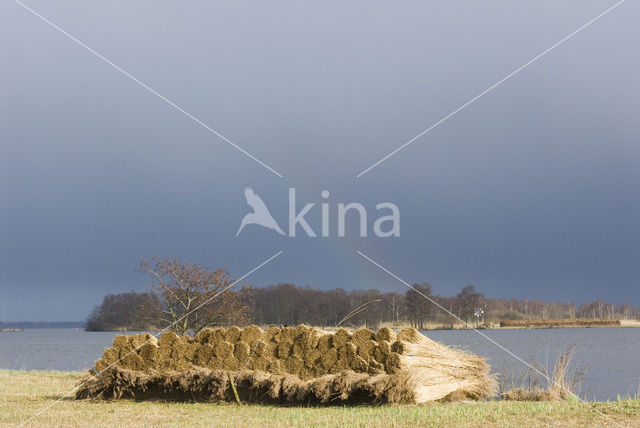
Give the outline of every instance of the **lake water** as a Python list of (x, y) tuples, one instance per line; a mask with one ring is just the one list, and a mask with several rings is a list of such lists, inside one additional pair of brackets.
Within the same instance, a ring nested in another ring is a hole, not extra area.
[[(582, 383), (580, 396), (590, 400), (615, 400), (618, 395), (635, 397), (639, 390), (640, 382), (640, 328), (575, 328), (569, 329), (501, 330), (482, 330), (483, 333), (519, 357), (528, 362), (532, 359), (549, 367), (550, 372), (559, 355), (571, 345), (576, 344), (572, 367), (586, 367), (587, 371)], [(491, 342), (474, 331), (463, 330), (453, 331), (442, 330), (423, 332), (431, 339), (488, 357), (493, 372), (500, 374), (505, 364), (513, 369), (526, 371), (526, 366)]]
[[(588, 329), (491, 330), (483, 330), (485, 334), (526, 361), (534, 360), (552, 367), (558, 355), (569, 346), (576, 344), (573, 365), (586, 366), (588, 370), (583, 380), (581, 396), (593, 400), (615, 400), (618, 395), (635, 396), (640, 386), (640, 328), (594, 328)], [(88, 332), (72, 329), (28, 329), (17, 333), (0, 333), (0, 368), (7, 369), (76, 371), (89, 369), (102, 354), (104, 349), (111, 346), (115, 332)], [(423, 332), (431, 339), (488, 357), (493, 371), (501, 374), (506, 363), (508, 370), (526, 370), (526, 366), (474, 331), (460, 330), (456, 331), (443, 330)]]

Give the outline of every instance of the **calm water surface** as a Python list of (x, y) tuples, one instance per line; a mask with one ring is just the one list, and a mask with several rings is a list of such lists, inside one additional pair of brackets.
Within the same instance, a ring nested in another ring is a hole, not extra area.
[[(588, 370), (583, 382), (581, 395), (589, 399), (606, 400), (615, 400), (618, 395), (636, 396), (640, 385), (640, 328), (595, 328), (591, 329), (497, 330), (483, 330), (485, 334), (526, 361), (533, 359), (543, 364), (548, 360), (551, 367), (559, 354), (570, 345), (575, 344), (574, 366), (586, 366)], [(115, 332), (88, 332), (72, 329), (28, 329), (17, 333), (0, 333), (0, 368), (32, 370), (85, 370), (91, 368), (96, 360), (100, 358), (104, 349), (111, 346)], [(524, 365), (474, 331), (443, 331), (423, 332), (431, 339), (488, 357), (493, 371), (501, 374), (506, 363), (508, 370), (527, 370)]]
[[(640, 328), (577, 328), (571, 329), (501, 330), (482, 330), (483, 333), (528, 363), (531, 359), (548, 366), (551, 371), (558, 356), (569, 346), (576, 344), (572, 367), (586, 367), (587, 371), (582, 383), (580, 396), (590, 400), (615, 400), (618, 395), (634, 397), (638, 394), (640, 383)], [(511, 366), (510, 370), (527, 370), (526, 366), (491, 342), (474, 331), (450, 331), (442, 330), (423, 332), (431, 339), (488, 357), (493, 372), (500, 374), (505, 366)]]

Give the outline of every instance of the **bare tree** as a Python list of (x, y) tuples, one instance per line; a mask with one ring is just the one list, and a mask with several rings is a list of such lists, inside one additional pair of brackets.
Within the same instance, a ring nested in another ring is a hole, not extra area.
[(166, 259), (161, 260), (141, 261), (140, 271), (150, 276), (152, 280), (151, 288), (161, 301), (162, 309), (158, 322), (163, 325), (172, 325), (172, 330), (179, 334), (184, 334), (190, 330), (196, 332), (205, 327), (228, 324), (242, 324), (247, 322), (249, 309), (241, 293), (227, 288), (233, 283), (228, 272), (224, 269), (211, 270), (194, 264), (180, 262), (176, 260)]
[(484, 318), (484, 311), (486, 308), (486, 299), (484, 295), (476, 291), (475, 287), (472, 285), (466, 285), (456, 296), (456, 300), (458, 308), (458, 314), (467, 324), (472, 320), (480, 321), (480, 318)]
[(151, 293), (145, 293), (127, 292), (129, 293), (110, 294), (105, 296), (101, 304), (95, 307), (87, 319), (85, 326), (86, 331), (110, 331), (114, 330), (127, 331), (153, 330), (157, 328), (157, 321), (161, 312), (161, 305), (159, 300), (155, 294)]
[(428, 321), (433, 321), (435, 317), (436, 307), (429, 299), (433, 299), (432, 295), (433, 291), (432, 287), (428, 282), (424, 282), (421, 284), (414, 283), (411, 289), (405, 293), (405, 312), (412, 326), (421, 330), (425, 328)]
[[(306, 323), (319, 326), (336, 326), (347, 314), (351, 316), (340, 325), (365, 325), (373, 328), (382, 323), (391, 322), (397, 324), (409, 323), (416, 328), (423, 329), (430, 323), (451, 326), (458, 322), (457, 317), (476, 324), (505, 320), (536, 319), (617, 317), (627, 319), (640, 318), (640, 308), (628, 303), (617, 305), (605, 301), (585, 302), (578, 307), (571, 302), (549, 302), (527, 299), (494, 299), (486, 297), (472, 286), (468, 286), (455, 296), (449, 297), (435, 295), (429, 283), (413, 284), (414, 289), (403, 294), (368, 290), (346, 290), (339, 288), (328, 290), (290, 284), (281, 284), (254, 288), (246, 286), (236, 291), (227, 291), (181, 322), (175, 329), (179, 332), (191, 329), (198, 330), (205, 326), (247, 322), (249, 317), (255, 324), (293, 324)], [(149, 275), (153, 281), (153, 293), (125, 293), (105, 296), (101, 305), (97, 306), (88, 318), (86, 328), (90, 330), (150, 330), (167, 327), (232, 283), (228, 273), (222, 269), (211, 271), (193, 265), (170, 260), (154, 260), (141, 263), (141, 271)], [(446, 310), (441, 310), (424, 296), (428, 297)], [(447, 311), (457, 315), (452, 316)]]

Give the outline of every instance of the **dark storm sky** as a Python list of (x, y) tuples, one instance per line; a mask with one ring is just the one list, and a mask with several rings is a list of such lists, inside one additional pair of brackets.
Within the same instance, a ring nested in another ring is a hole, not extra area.
[[(615, 3), (602, 0), (408, 2), (334, 1), (99, 2), (30, 0), (26, 4), (284, 175), (277, 177), (13, 2), (0, 2), (0, 320), (82, 320), (105, 293), (146, 289), (148, 281), (134, 270), (142, 259), (169, 256), (213, 267), (224, 266), (239, 277), (281, 249), (285, 253), (246, 280), (255, 285), (285, 282), (322, 287), (375, 288), (405, 292), (405, 287), (354, 253), (357, 248), (409, 282), (430, 281), (438, 294), (451, 295), (470, 282), (487, 295), (577, 302), (599, 298), (640, 304), (640, 130), (640, 36), (637, 30), (640, 3), (625, 3), (370, 172), (357, 179), (357, 174)], [(242, 217), (249, 211), (241, 189), (253, 186), (284, 229), (287, 223), (287, 188), (296, 187), (299, 203), (316, 202), (308, 221), (319, 231), (321, 190), (329, 190), (332, 211), (339, 202), (360, 202), (368, 208), (370, 232), (376, 217), (375, 203), (390, 201), (398, 205), (402, 216), (400, 238), (357, 238), (355, 225), (343, 239), (335, 237), (336, 212), (332, 212), (332, 238), (285, 237), (253, 225), (234, 238)]]

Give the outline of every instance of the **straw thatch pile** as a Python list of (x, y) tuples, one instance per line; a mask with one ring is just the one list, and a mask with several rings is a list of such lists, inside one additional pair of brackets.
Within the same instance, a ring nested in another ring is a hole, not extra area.
[(228, 400), (232, 398), (227, 372), (233, 373), (241, 399), (249, 401), (272, 402), (329, 402), (334, 400), (357, 402), (422, 403), (435, 400), (472, 398), (477, 399), (491, 396), (495, 390), (495, 383), (484, 358), (446, 347), (427, 338), (414, 329), (405, 329), (397, 334), (386, 327), (376, 332), (363, 328), (352, 333), (344, 329), (328, 332), (301, 325), (296, 327), (271, 328), (265, 332), (257, 326), (206, 329), (194, 337), (165, 333), (159, 339), (147, 334), (115, 337), (113, 347), (104, 351), (103, 358), (96, 363), (92, 376), (82, 384), (76, 394), (76, 398), (151, 398), (206, 401)]

